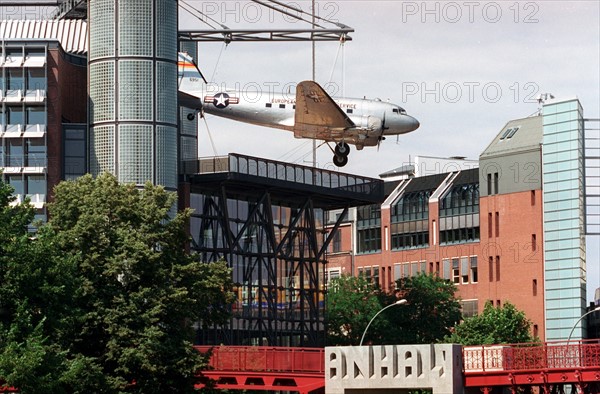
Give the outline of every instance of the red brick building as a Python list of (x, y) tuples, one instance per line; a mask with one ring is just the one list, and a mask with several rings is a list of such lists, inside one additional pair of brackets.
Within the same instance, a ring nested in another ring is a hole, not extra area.
[(533, 323), (533, 334), (544, 340), (543, 215), (541, 184), (541, 116), (510, 121), (481, 155), (479, 168), (462, 169), (457, 165), (454, 171), (424, 176), (413, 176), (410, 165), (403, 179), (386, 182), (386, 199), (383, 204), (360, 207), (351, 212), (348, 219), (336, 236), (328, 257), (328, 277), (332, 278), (343, 274), (364, 275), (385, 290), (391, 290), (398, 278), (423, 272), (436, 274), (452, 281), (456, 284), (465, 317), (481, 312), (487, 300), (496, 305), (509, 301), (524, 312)]

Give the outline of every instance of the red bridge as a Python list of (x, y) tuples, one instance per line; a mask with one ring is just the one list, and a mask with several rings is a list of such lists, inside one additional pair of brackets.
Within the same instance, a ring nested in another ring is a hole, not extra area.
[[(574, 387), (577, 393), (600, 394), (600, 342), (574, 342), (568, 343), (541, 343), (506, 345), (470, 346), (463, 348), (463, 372), (465, 388), (475, 388), (486, 394), (494, 392), (494, 388), (510, 388), (514, 394), (520, 388), (528, 388), (537, 387), (544, 394), (569, 392), (566, 387)], [(226, 389), (248, 389), (274, 391), (284, 390), (307, 394), (324, 393), (325, 381), (324, 350), (315, 348), (253, 347), (236, 347), (225, 346), (214, 348), (210, 363), (211, 370), (203, 371), (204, 380), (197, 383), (197, 388), (204, 387), (208, 379), (215, 381), (215, 388)], [(198, 351), (207, 352), (211, 347), (197, 347)]]
[[(480, 389), (475, 392), (491, 393), (500, 388), (509, 388), (514, 394), (520, 389), (537, 387), (539, 393), (548, 394), (570, 393), (571, 386), (579, 394), (600, 394), (600, 342), (595, 342), (542, 343), (503, 345), (469, 346), (463, 348), (463, 366), (464, 388)], [(325, 390), (325, 381), (324, 348), (250, 347), (223, 346), (212, 348), (213, 352), (210, 361), (210, 369), (200, 375), (195, 388), (202, 388), (211, 383), (218, 389), (244, 389), (274, 391), (292, 391), (302, 394), (322, 394)], [(19, 392), (13, 387), (0, 387), (0, 392)], [(195, 347), (199, 351), (207, 353), (212, 347)]]
[[(300, 394), (311, 394), (324, 393), (325, 382), (324, 373), (324, 349), (320, 348), (255, 347), (222, 346), (214, 348), (210, 362), (211, 369), (201, 372), (205, 377), (216, 381), (215, 388), (226, 389), (243, 389), (277, 391), (281, 390), (298, 392)], [(196, 347), (200, 352), (207, 352), (212, 347)], [(204, 380), (197, 384), (196, 388), (203, 388), (208, 381)]]

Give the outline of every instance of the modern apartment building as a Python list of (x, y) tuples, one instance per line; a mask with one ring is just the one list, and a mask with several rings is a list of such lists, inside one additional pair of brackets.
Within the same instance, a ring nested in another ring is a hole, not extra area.
[(0, 49), (0, 167), (4, 178), (15, 190), (18, 203), (28, 197), (36, 209), (39, 219), (45, 219), (45, 204), (51, 194), (52, 187), (61, 180), (79, 176), (87, 172), (86, 125), (87, 121), (86, 32), (85, 24), (75, 21), (1, 21), (0, 34), (3, 38)]

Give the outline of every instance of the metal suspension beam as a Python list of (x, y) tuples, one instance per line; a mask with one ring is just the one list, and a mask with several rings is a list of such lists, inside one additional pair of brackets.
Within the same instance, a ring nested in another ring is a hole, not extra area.
[(243, 42), (278, 41), (339, 41), (342, 37), (347, 41), (353, 40), (348, 34), (353, 33), (355, 29), (348, 27), (341, 28), (321, 29), (273, 29), (269, 30), (257, 29), (226, 29), (204, 30), (179, 30), (179, 40), (184, 41), (223, 42), (229, 43), (234, 41)]

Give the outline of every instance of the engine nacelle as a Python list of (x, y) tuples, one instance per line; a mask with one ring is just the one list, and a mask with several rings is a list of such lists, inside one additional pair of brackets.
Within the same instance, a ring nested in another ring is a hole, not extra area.
[(380, 133), (381, 129), (382, 129), (383, 125), (382, 119), (375, 116), (365, 115), (360, 117), (351, 117), (351, 120), (356, 124), (357, 128), (361, 129), (368, 130), (368, 134), (371, 134), (372, 132), (376, 132)]

